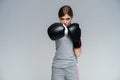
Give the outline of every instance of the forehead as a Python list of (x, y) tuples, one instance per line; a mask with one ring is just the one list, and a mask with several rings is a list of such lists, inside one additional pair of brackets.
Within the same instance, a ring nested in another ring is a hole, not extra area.
[(60, 18), (70, 18), (72, 17), (67, 14), (66, 14), (62, 17)]

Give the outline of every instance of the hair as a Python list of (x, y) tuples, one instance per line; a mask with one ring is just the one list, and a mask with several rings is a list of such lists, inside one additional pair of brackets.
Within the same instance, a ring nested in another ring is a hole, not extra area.
[(59, 18), (63, 17), (66, 13), (67, 14), (72, 17), (73, 17), (73, 12), (72, 8), (68, 5), (66, 5), (62, 6), (59, 10), (58, 15)]

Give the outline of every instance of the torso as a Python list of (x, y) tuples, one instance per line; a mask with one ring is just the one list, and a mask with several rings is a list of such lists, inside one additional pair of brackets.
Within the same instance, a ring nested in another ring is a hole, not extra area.
[(73, 44), (69, 36), (67, 36), (69, 35), (65, 36), (60, 39), (55, 41), (56, 45), (56, 50), (53, 62), (53, 66), (59, 68), (64, 68), (74, 65), (76, 62), (77, 61), (75, 55), (74, 56)]

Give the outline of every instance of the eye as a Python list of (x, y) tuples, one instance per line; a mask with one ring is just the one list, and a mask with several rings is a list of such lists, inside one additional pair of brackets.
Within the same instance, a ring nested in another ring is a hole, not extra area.
[(70, 18), (66, 18), (66, 20), (70, 20)]
[(70, 18), (59, 18), (62, 20), (70, 20)]
[(62, 20), (64, 20), (64, 18), (59, 18)]

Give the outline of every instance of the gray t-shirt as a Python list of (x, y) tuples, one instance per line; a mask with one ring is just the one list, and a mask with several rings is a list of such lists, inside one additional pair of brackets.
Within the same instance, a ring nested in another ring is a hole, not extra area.
[(65, 36), (55, 41), (56, 46), (56, 50), (55, 55), (53, 61), (53, 66), (59, 68), (66, 68), (71, 66), (75, 64), (76, 64), (77, 60), (74, 53), (72, 40), (71, 40), (69, 36), (67, 36), (69, 35)]

